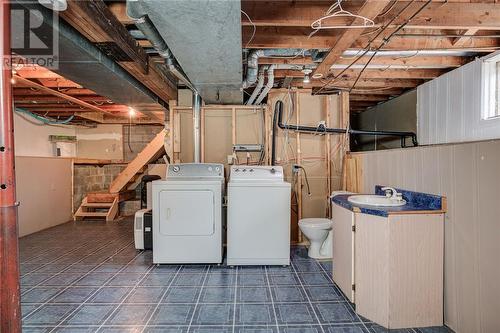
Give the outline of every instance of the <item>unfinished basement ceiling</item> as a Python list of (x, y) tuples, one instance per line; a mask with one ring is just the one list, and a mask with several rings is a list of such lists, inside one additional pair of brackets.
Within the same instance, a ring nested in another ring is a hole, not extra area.
[[(59, 66), (54, 71), (64, 77), (94, 91), (99, 95), (107, 97), (117, 103), (131, 106), (146, 113), (165, 110), (166, 103), (161, 100), (141, 83), (124, 70), (114, 61), (107, 56), (99, 49), (65, 22), (61, 20), (54, 25), (52, 19), (53, 15), (51, 11), (36, 3), (28, 3), (24, 1), (17, 2), (32, 10), (33, 15), (43, 15), (44, 29), (50, 32), (54, 28), (59, 34)], [(21, 31), (23, 22), (14, 20), (12, 22), (14, 31)], [(13, 35), (14, 40), (22, 35)]]
[[(462, 66), (475, 58), (500, 49), (500, 4), (485, 0), (412, 1), (408, 0), (386, 1), (387, 5), (375, 16), (373, 28), (359, 29), (326, 29), (312, 34), (311, 22), (325, 15), (333, 0), (301, 0), (183, 1), (137, 0), (128, 2), (147, 14), (160, 31), (182, 69), (203, 96), (207, 104), (242, 104), (244, 100), (241, 89), (247, 67), (246, 57), (259, 49), (258, 67), (274, 65), (274, 88), (289, 88), (310, 90), (314, 94), (332, 94), (342, 90), (350, 91), (350, 112), (361, 112), (395, 97), (453, 69)], [(59, 72), (63, 76), (121, 104), (142, 103), (142, 97), (154, 101), (146, 105), (160, 107), (159, 100), (166, 102), (177, 100), (177, 84), (163, 58), (127, 13), (126, 1), (86, 1), (68, 0), (68, 9), (59, 13), (62, 27), (70, 25), (79, 42), (64, 47), (64, 55), (68, 60)], [(379, 1), (342, 1), (343, 8), (358, 14), (365, 7), (370, 8)], [(324, 78), (304, 80), (304, 69), (323, 72)], [(331, 23), (349, 25), (352, 21), (336, 17)], [(255, 83), (243, 91), (249, 96), (255, 91)], [(91, 58), (81, 58), (80, 51), (87, 51)], [(263, 86), (267, 86), (269, 72), (265, 71)], [(131, 78), (124, 87), (121, 79)], [(388, 42), (383, 41), (398, 29)], [(62, 34), (63, 46), (67, 36)]]
[(241, 104), (243, 100), (241, 87), (242, 78), (241, 6), (239, 1), (175, 1), (153, 0), (135, 0), (127, 2), (127, 12), (133, 12), (135, 17), (147, 15), (161, 35), (191, 82), (207, 104)]

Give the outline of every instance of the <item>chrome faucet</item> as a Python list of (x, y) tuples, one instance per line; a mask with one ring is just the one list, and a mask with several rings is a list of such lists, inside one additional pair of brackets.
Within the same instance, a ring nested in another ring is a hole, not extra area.
[(382, 187), (381, 190), (384, 191), (385, 191), (385, 196), (388, 198), (395, 199), (393, 200), (401, 201), (402, 199), (402, 194), (397, 192), (397, 191), (395, 188), (391, 187)]

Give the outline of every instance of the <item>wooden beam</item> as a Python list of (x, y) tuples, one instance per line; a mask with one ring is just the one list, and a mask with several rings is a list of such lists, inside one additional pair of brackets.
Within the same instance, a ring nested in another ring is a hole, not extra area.
[[(356, 88), (360, 89), (365, 88), (412, 88), (424, 83), (424, 80), (416, 79), (387, 79), (383, 78), (377, 79), (365, 79), (361, 78), (356, 85)], [(300, 80), (295, 80), (291, 83), (293, 87), (301, 87), (307, 89), (318, 87), (322, 87), (324, 83), (318, 80), (312, 80), (310, 84), (305, 84)], [(354, 80), (339, 80), (333, 82), (327, 86), (331, 89), (334, 88), (350, 89), (354, 83)]]
[(83, 113), (78, 113), (74, 115), (76, 116), (83, 119), (88, 120), (99, 123), (104, 123), (104, 117), (103, 113), (97, 112), (81, 112)]
[(129, 25), (134, 24), (134, 21), (127, 15), (126, 10), (126, 3), (124, 2), (112, 2), (107, 4), (109, 9), (120, 22), (124, 25)]
[[(137, 45), (134, 38), (129, 34), (127, 30), (119, 21), (102, 0), (78, 1), (80, 0), (69, 0), (67, 10), (60, 12), (61, 16), (73, 25), (80, 27), (86, 27), (82, 33), (89, 38), (89, 40), (99, 39), (97, 46), (104, 50), (111, 57), (118, 61), (123, 60), (123, 56), (126, 55), (126, 61), (132, 62), (142, 69), (145, 75), (148, 71), (148, 59), (147, 55), (143, 49)], [(123, 54), (115, 54), (114, 47), (119, 47), (116, 51)], [(110, 43), (114, 46), (110, 49)]]
[(110, 114), (110, 115), (114, 115), (113, 114), (94, 105), (93, 105), (74, 97), (50, 88), (44, 86), (32, 81), (23, 78), (19, 76), (15, 76), (15, 80), (16, 84), (18, 83), (35, 88), (46, 93), (59, 97), (65, 100), (81, 106), (92, 111)]
[[(14, 88), (14, 93), (15, 97), (20, 96), (46, 95), (45, 90), (40, 90), (36, 88), (33, 88), (31, 82), (27, 85), (23, 85), (23, 83), (17, 82)], [(71, 88), (64, 90), (64, 94), (70, 96), (93, 95), (96, 93), (91, 90), (82, 88)]]
[[(375, 56), (368, 66), (397, 66), (414, 67), (437, 68), (459, 67), (467, 63), (473, 59), (470, 57), (448, 56), (422, 56), (417, 53), (413, 56), (402, 57), (386, 56)], [(313, 64), (311, 57), (290, 59), (280, 58), (267, 58), (263, 57), (259, 59), (259, 64), (285, 64), (306, 65)], [(335, 65), (344, 66), (348, 66), (353, 62), (354, 58), (345, 57), (347, 58), (340, 57)], [(369, 56), (364, 56), (355, 63), (358, 65), (364, 65), (369, 60)]]
[[(381, 78), (390, 78), (413, 79), (431, 79), (439, 76), (445, 73), (447, 70), (439, 69), (407, 69), (409, 70), (401, 69), (367, 69), (362, 74), (361, 78), (372, 78), (376, 79)], [(301, 71), (291, 70), (275, 70), (274, 74), (276, 78), (288, 77), (301, 78), (305, 75)], [(345, 79), (356, 79), (362, 69), (348, 69), (342, 73), (341, 77)], [(336, 76), (342, 72), (342, 70), (334, 70), (330, 72), (335, 76)]]
[(350, 94), (350, 100), (351, 102), (356, 101), (371, 101), (375, 102), (384, 101), (388, 99), (388, 96), (386, 95), (382, 95), (366, 94), (360, 95)]
[[(54, 103), (59, 102), (64, 100), (60, 97), (48, 95), (19, 95), (15, 94), (14, 102), (30, 102), (34, 101), (39, 102), (49, 102)], [(112, 101), (106, 97), (94, 95), (80, 96), (77, 98), (86, 102), (108, 103)]]
[[(446, 3), (434, 1), (429, 5), (407, 25), (408, 28), (465, 30), (471, 28), (476, 28), (484, 30), (498, 30), (500, 19), (500, 3), (482, 3), (461, 1), (457, 2), (450, 1)], [(250, 17), (255, 25), (273, 27), (310, 27), (311, 23), (324, 15), (331, 2), (323, 2), (311, 1), (307, 2), (295, 1), (266, 1), (264, 6), (261, 1), (242, 1), (242, 8)], [(375, 28), (388, 24), (390, 19), (405, 6), (407, 1), (398, 1), (388, 14), (375, 20)], [(388, 27), (394, 27), (400, 25), (422, 5), (422, 1), (417, 1), (411, 4), (405, 12)], [(360, 10), (360, 1), (344, 1), (342, 5), (344, 9), (355, 13)], [(352, 21), (345, 17), (340, 17), (328, 21), (332, 24), (345, 25)], [(252, 26), (248, 20), (242, 19), (242, 26)]]
[[(341, 35), (322, 62), (313, 72), (313, 76), (321, 75), (321, 77), (326, 77), (331, 67), (353, 43), (356, 40), (360, 37), (364, 30), (365, 29), (346, 29)], [(367, 0), (363, 5), (359, 11), (357, 11), (357, 15), (374, 20), (390, 2), (390, 0), (383, 0), (373, 1)], [(362, 24), (362, 19), (356, 19), (351, 23), (354, 25)]]
[[(322, 31), (309, 38), (311, 28), (297, 27), (257, 27), (255, 35), (248, 48), (293, 48), (316, 49), (328, 49), (335, 45), (339, 38), (339, 31)], [(493, 52), (500, 44), (498, 39), (488, 38), (471, 39), (465, 46), (454, 46), (451, 39), (445, 36), (430, 39), (425, 37), (418, 38), (412, 37), (405, 37), (401, 35), (392, 37), (390, 42), (383, 47), (382, 50), (412, 50), (455, 49), (475, 50), (479, 52)], [(362, 49), (367, 45), (370, 40), (370, 35), (358, 37), (349, 48), (354, 49)], [(242, 32), (242, 40), (249, 40), (252, 34), (252, 27), (243, 27)], [(382, 40), (378, 40), (373, 44), (377, 45)], [(388, 29), (387, 32), (392, 31)]]
[(461, 46), (466, 45), (466, 44), (471, 38), (467, 36), (472, 36), (476, 34), (477, 33), (479, 29), (475, 28), (470, 28), (465, 31), (463, 35), (465, 36), (461, 37), (455, 38), (452, 40), (452, 44), (455, 46)]

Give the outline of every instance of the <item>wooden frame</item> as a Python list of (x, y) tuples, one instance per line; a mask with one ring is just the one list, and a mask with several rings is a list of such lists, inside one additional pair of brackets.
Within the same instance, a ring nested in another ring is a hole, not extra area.
[[(267, 130), (269, 123), (267, 116), (266, 108), (261, 106), (231, 105), (202, 105), (201, 110), (201, 120), (202, 124), (201, 129), (201, 148), (202, 156), (201, 161), (206, 162), (206, 137), (207, 133), (206, 128), (206, 119), (211, 111), (228, 111), (231, 115), (231, 144), (233, 145), (237, 144), (237, 111), (246, 110), (250, 111), (261, 110), (264, 112), (264, 135), (266, 139), (264, 143), (264, 151), (269, 158), (269, 150)], [(170, 113), (170, 128), (169, 128), (171, 137), (170, 140), (174, 148), (173, 151), (174, 158), (173, 163), (181, 163), (182, 161), (180, 155), (182, 149), (180, 140), (181, 136), (181, 121), (179, 113), (183, 111), (192, 111), (192, 107), (186, 106), (178, 106), (171, 102)], [(227, 161), (220, 161), (221, 163), (225, 163)]]

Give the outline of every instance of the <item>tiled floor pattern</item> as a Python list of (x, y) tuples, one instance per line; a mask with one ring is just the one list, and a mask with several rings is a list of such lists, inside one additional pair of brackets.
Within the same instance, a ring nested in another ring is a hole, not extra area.
[[(387, 332), (383, 328), (356, 315), (353, 308), (330, 279), (331, 263), (310, 260), (304, 247), (292, 247), (291, 267), (239, 267), (192, 265), (164, 265), (157, 267), (151, 264), (152, 252), (138, 252), (134, 249), (131, 220), (111, 223), (91, 222), (69, 223), (34, 234), (21, 239), (21, 277), (23, 332), (82, 332), (251, 333), (364, 333)], [(452, 331), (440, 328), (398, 330), (393, 332), (410, 333), (443, 333)]]

